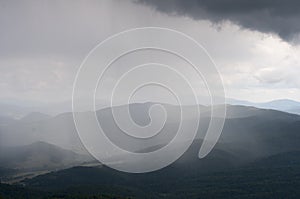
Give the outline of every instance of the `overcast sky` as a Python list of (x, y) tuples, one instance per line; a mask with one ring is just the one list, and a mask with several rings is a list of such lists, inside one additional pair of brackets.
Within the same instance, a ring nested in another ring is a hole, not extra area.
[(262, 0), (252, 1), (227, 0), (223, 1), (193, 0), (189, 1), (169, 0), (162, 1), (156, 0), (151, 1), (145, 0), (138, 1), (124, 0), (80, 1), (3, 1), (0, 4), (0, 100), (31, 100), (43, 102), (57, 102), (71, 99), (73, 81), (80, 64), (89, 51), (96, 45), (111, 35), (130, 28), (149, 26), (156, 26), (170, 28), (186, 33), (204, 46), (215, 62), (223, 78), (226, 90), (227, 97), (252, 101), (266, 101), (276, 99), (286, 98), (300, 100), (300, 49), (299, 45), (300, 19), (299, 4), (297, 0), (281, 1)]

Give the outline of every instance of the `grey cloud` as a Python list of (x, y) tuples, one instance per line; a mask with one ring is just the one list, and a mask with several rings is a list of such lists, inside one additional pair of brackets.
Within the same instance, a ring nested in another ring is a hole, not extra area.
[(151, 6), (158, 10), (158, 11), (173, 15), (181, 15), (190, 17), (197, 20), (202, 19), (209, 20), (214, 23), (221, 23), (224, 21), (228, 20), (246, 29), (255, 30), (266, 33), (274, 33), (280, 36), (284, 41), (293, 42), (297, 41), (300, 31), (300, 1), (294, 0), (288, 0), (284, 1), (280, 0), (186, 0), (188, 1), (180, 0), (137, 0), (137, 2)]

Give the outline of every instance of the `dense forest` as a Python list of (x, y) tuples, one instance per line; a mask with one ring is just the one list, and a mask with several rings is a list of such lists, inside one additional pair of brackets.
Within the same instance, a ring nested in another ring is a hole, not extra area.
[(76, 167), (39, 176), (35, 178), (24, 180), (21, 185), (9, 185), (1, 184), (0, 189), (0, 193), (1, 197), (6, 199), (13, 198), (43, 199), (66, 198), (108, 198), (181, 198), (243, 198), (247, 199), (254, 198), (300, 198), (300, 162), (299, 158), (300, 152), (290, 152), (272, 156), (237, 168), (225, 169), (221, 171), (204, 173), (198, 172), (198, 168), (191, 166), (186, 172), (182, 172), (182, 168), (175, 166), (171, 166), (157, 172), (142, 174), (129, 174), (116, 171), (106, 167)]

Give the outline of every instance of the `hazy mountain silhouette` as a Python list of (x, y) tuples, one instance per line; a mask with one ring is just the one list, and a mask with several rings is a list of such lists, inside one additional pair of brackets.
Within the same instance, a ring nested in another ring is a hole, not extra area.
[[(258, 156), (267, 155), (292, 150), (298, 150), (300, 137), (299, 133), (300, 125), (300, 116), (274, 110), (259, 109), (254, 107), (240, 106), (235, 106), (229, 105), (227, 108), (227, 115), (224, 128), (221, 136), (219, 142), (224, 145), (223, 150), (230, 152), (244, 153), (253, 156)], [(29, 144), (38, 141), (42, 141), (54, 144), (60, 147), (80, 153), (87, 154), (78, 136), (71, 113), (66, 113), (40, 121), (30, 122), (25, 122), (17, 121), (12, 124), (0, 125), (0, 146), (17, 146)], [(112, 108), (107, 108), (97, 111), (97, 115), (102, 128), (107, 132), (107, 136), (114, 142), (123, 148), (132, 151), (139, 151), (153, 147), (166, 145), (177, 131), (180, 120), (178, 116), (179, 110), (178, 106), (163, 104), (167, 111), (168, 115), (165, 125), (160, 135), (144, 141), (137, 140), (133, 140), (122, 132), (115, 123), (112, 113)], [(145, 103), (141, 104), (130, 104), (130, 111), (132, 118), (137, 124), (144, 125), (148, 124), (150, 120), (148, 111), (152, 103)], [(201, 106), (200, 127), (198, 131), (197, 139), (203, 139), (210, 120), (210, 107)], [(126, 106), (113, 107), (113, 109), (126, 110)], [(195, 108), (193, 105), (187, 108)]]
[(5, 168), (19, 170), (24, 171), (47, 170), (60, 169), (73, 166), (82, 164), (84, 162), (93, 160), (91, 157), (77, 154), (72, 151), (66, 150), (61, 148), (54, 145), (43, 142), (36, 142), (29, 145), (14, 147), (1, 147), (0, 156), (0, 167)]
[(25, 122), (36, 122), (46, 120), (51, 118), (51, 116), (49, 116), (49, 115), (38, 112), (33, 112), (31, 113), (30, 113), (27, 115), (21, 118), (20, 121)]
[[(201, 119), (198, 131), (197, 138), (183, 156), (167, 167), (159, 171), (143, 174), (129, 174), (113, 170), (105, 166), (91, 167), (76, 167), (47, 174), (23, 181), (25, 188), (6, 186), (0, 185), (0, 190), (16, 190), (23, 194), (30, 193), (31, 197), (36, 194), (45, 198), (61, 196), (61, 198), (90, 197), (101, 194), (115, 195), (116, 197), (153, 198), (181, 198), (185, 197), (194, 198), (202, 197), (209, 198), (262, 198), (283, 197), (292, 192), (291, 198), (298, 198), (300, 185), (299, 177), (300, 168), (299, 164), (300, 138), (300, 116), (280, 111), (262, 109), (246, 106), (237, 106), (229, 105), (227, 109), (227, 115), (224, 128), (219, 141), (211, 153), (203, 159), (198, 159), (198, 153), (208, 124), (210, 120), (210, 107), (201, 106)], [(5, 125), (0, 128), (1, 142), (8, 142), (18, 136), (23, 142), (28, 142), (38, 138), (58, 145), (62, 147), (78, 149), (79, 142), (71, 113), (65, 113), (42, 121), (28, 122), (15, 121), (13, 125)], [(61, 149), (55, 146), (40, 142), (24, 147), (13, 147), (5, 152), (1, 149), (3, 167), (30, 169), (47, 168), (61, 168), (67, 165), (78, 165), (82, 161), (75, 161), (82, 157), (86, 157), (67, 150)], [(146, 152), (155, 150), (165, 145), (176, 130), (178, 106), (163, 104), (170, 115), (166, 122), (166, 126), (163, 130), (166, 135), (141, 144), (134, 143), (126, 149), (138, 152)], [(152, 103), (132, 104), (129, 107), (132, 118), (137, 124), (144, 125), (148, 124), (150, 120), (148, 111)], [(112, 133), (108, 136), (114, 141), (121, 132), (113, 122), (111, 107), (97, 111), (98, 120)], [(125, 137), (120, 143), (123, 148), (130, 143)], [(126, 110), (126, 106), (113, 107), (120, 110)], [(187, 108), (196, 108), (192, 106)]]
[(274, 100), (268, 102), (260, 103), (256, 103), (247, 101), (231, 99), (229, 99), (226, 101), (230, 104), (234, 105), (251, 106), (264, 109), (270, 109), (282, 111), (294, 114), (300, 114), (300, 102), (288, 99), (284, 99)]

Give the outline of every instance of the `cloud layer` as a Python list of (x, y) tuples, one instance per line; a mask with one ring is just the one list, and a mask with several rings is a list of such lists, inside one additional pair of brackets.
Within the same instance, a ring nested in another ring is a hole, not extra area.
[[(264, 3), (259, 2), (241, 3), (237, 2), (227, 3), (213, 1), (208, 1), (201, 4), (197, 0), (181, 1), (174, 0), (154, 1), (139, 0), (145, 3), (136, 3), (132, 0), (109, 0), (76, 2), (70, 1), (57, 2), (49, 1), (38, 2), (30, 0), (20, 2), (10, 1), (0, 1), (0, 57), (0, 88), (1, 92), (0, 101), (25, 100), (41, 101), (45, 103), (67, 101), (71, 99), (74, 79), (79, 66), (86, 55), (97, 44), (112, 35), (125, 30), (138, 27), (151, 26), (163, 27), (177, 30), (190, 36), (204, 46), (214, 60), (220, 71), (229, 97), (254, 101), (266, 101), (281, 98), (300, 99), (300, 81), (298, 75), (300, 71), (300, 47), (290, 42), (297, 34), (299, 26), (291, 26), (298, 23), (297, 3), (279, 6), (275, 1)], [(269, 10), (269, 15), (278, 16), (268, 27), (277, 23), (281, 26), (265, 29), (265, 32), (279, 32), (278, 30), (289, 32), (282, 35), (283, 40), (273, 34), (268, 34), (257, 31), (250, 31), (251, 28), (257, 30), (257, 24), (267, 24), (266, 19), (260, 16), (264, 15), (263, 10)], [(252, 21), (252, 25), (244, 29), (228, 20), (240, 23), (244, 23), (246, 18)], [(209, 21), (221, 22), (219, 30)], [(169, 60), (167, 56), (161, 53), (161, 60)], [(110, 53), (120, 46), (112, 46)], [(283, 25), (294, 29), (285, 29)], [(221, 19), (228, 19), (224, 24)], [(154, 93), (149, 91), (145, 89), (145, 93)], [(138, 42), (137, 38), (130, 42)], [(119, 45), (127, 46), (126, 42)], [(160, 91), (158, 97), (163, 97)], [(116, 74), (121, 73), (117, 69)], [(138, 97), (143, 96), (141, 92)], [(282, 22), (278, 22), (281, 17)], [(138, 58), (143, 61), (143, 57)]]
[(294, 42), (299, 39), (300, 25), (300, 1), (294, 0), (288, 0), (284, 1), (278, 0), (207, 0), (191, 0), (187, 1), (181, 0), (138, 0), (138, 2), (153, 6), (156, 10), (173, 15), (182, 15), (190, 17), (197, 20), (200, 19), (206, 19), (211, 21), (214, 23), (219, 23), (228, 20), (246, 29), (255, 30), (266, 33), (274, 33), (280, 36), (284, 41)]

